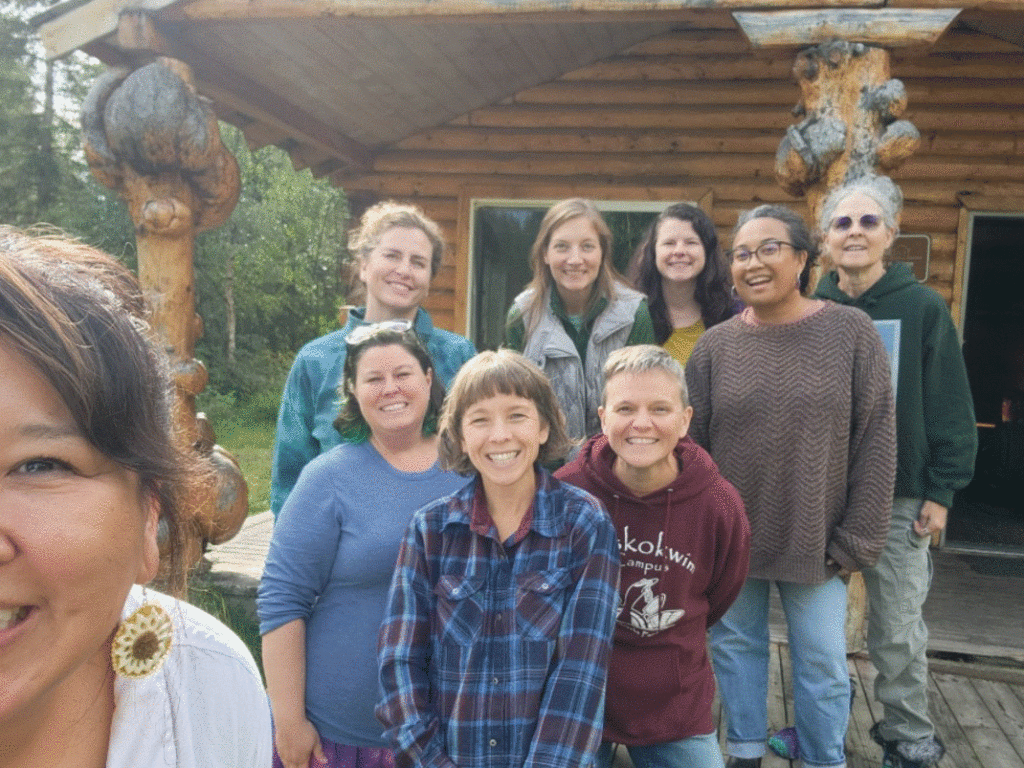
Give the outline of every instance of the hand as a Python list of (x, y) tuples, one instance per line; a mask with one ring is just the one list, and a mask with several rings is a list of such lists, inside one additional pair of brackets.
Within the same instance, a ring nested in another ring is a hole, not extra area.
[(846, 582), (848, 582), (852, 572), (841, 565), (830, 556), (826, 556), (826, 566), (829, 568), (838, 568), (838, 571), (834, 575)]
[(310, 768), (319, 765), (326, 765), (326, 758), (324, 754), (319, 735), (313, 725), (305, 718), (295, 721), (275, 722), (275, 746), (284, 768)]
[(918, 520), (914, 521), (914, 529), (916, 534), (921, 537), (928, 536), (945, 528), (947, 520), (947, 508), (931, 500), (927, 500), (923, 503)]

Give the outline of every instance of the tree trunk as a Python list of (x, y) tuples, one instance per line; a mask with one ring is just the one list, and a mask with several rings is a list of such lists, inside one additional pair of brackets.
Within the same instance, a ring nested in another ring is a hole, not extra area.
[(236, 318), (234, 298), (234, 261), (233, 250), (228, 255), (226, 266), (226, 273), (224, 285), (224, 295), (226, 315), (226, 360), (229, 366), (233, 366), (235, 362), (236, 348)]

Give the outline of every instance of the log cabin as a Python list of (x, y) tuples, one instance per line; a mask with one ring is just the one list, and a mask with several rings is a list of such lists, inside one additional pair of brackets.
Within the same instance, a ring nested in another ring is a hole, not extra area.
[(482, 348), (500, 343), (503, 312), (527, 278), (526, 253), (538, 212), (557, 199), (576, 195), (593, 199), (618, 222), (616, 232), (634, 232), (669, 201), (695, 200), (711, 213), (725, 243), (738, 212), (761, 202), (784, 202), (809, 215), (828, 180), (823, 177), (794, 185), (779, 178), (780, 144), (807, 111), (793, 70), (804, 50), (838, 40), (880, 51), (883, 75), (903, 82), (907, 104), (898, 117), (913, 124), (921, 137), (914, 151), (887, 170), (901, 186), (907, 199), (894, 258), (910, 262), (918, 278), (945, 297), (965, 343), (983, 448), (972, 493), (953, 514), (945, 545), (975, 551), (1024, 556), (1024, 450), (1020, 429), (1024, 388), (1024, 0), (771, 0), (68, 0), (35, 18), (50, 58), (81, 49), (125, 73), (167, 56), (221, 119), (240, 127), (253, 149), (272, 144), (287, 150), (295, 167), (344, 187), (354, 213), (385, 197), (415, 202), (442, 225), (451, 246), (426, 305), (438, 325), (469, 335)]

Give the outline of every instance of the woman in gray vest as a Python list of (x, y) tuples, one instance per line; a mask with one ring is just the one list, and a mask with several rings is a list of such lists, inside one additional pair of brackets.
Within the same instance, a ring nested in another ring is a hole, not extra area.
[(621, 347), (654, 342), (654, 331), (644, 295), (632, 289), (612, 263), (612, 234), (599, 211), (590, 201), (574, 198), (555, 203), (545, 215), (530, 253), (533, 278), (525, 290), (516, 297), (507, 317), (506, 344), (537, 364), (548, 375), (566, 418), (568, 435), (576, 441), (600, 432), (599, 416), (603, 364), (611, 352)]

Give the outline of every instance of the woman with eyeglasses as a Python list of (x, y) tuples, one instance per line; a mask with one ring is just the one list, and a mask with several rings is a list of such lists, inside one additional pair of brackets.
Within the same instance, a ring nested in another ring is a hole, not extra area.
[(400, 320), (411, 322), (429, 354), (435, 374), (446, 387), (463, 364), (476, 353), (472, 343), (464, 337), (435, 327), (422, 305), (441, 264), (445, 245), (440, 228), (417, 207), (388, 201), (370, 207), (350, 235), (349, 246), (358, 267), (358, 281), (365, 290), (365, 305), (349, 308), (344, 327), (312, 341), (301, 348), (286, 381), (279, 409), (272, 467), (271, 508), (277, 518), (303, 467), (314, 458), (342, 441), (333, 425), (338, 412), (337, 392), (346, 358), (346, 340), (356, 328), (383, 321)]
[[(868, 596), (868, 649), (878, 673), (874, 692), (883, 705), (883, 716), (870, 733), (883, 748), (885, 764), (907, 768), (935, 765), (945, 753), (928, 713), (926, 647), (928, 634), (921, 614), (930, 583), (931, 564), (928, 547), (932, 534), (942, 530), (955, 492), (970, 482), (978, 443), (972, 399), (958, 336), (945, 301), (934, 291), (919, 283), (905, 263), (885, 261), (897, 233), (903, 194), (888, 177), (871, 176), (834, 190), (823, 203), (820, 224), (824, 247), (834, 269), (822, 276), (815, 295), (863, 311), (878, 323), (893, 326), (899, 349), (896, 382), (897, 469), (891, 526), (881, 559), (863, 572)], [(826, 367), (834, 360), (831, 355), (821, 361)]]
[(612, 262), (612, 234), (598, 209), (589, 201), (574, 197), (555, 204), (545, 214), (530, 254), (533, 277), (526, 289), (516, 297), (507, 317), (506, 344), (537, 364), (553, 383), (570, 438), (577, 441), (600, 432), (599, 408), (601, 404), (602, 368), (611, 351), (629, 345), (655, 342), (645, 295), (631, 288)]
[(690, 431), (741, 495), (752, 527), (750, 574), (736, 601), (711, 632), (712, 658), (728, 722), (727, 749), (731, 768), (757, 768), (766, 749), (769, 642), (768, 618), (769, 590), (774, 581), (786, 615), (793, 670), (796, 727), (804, 766), (843, 766), (850, 695), (845, 643), (846, 586), (841, 577), (875, 562), (882, 548), (889, 519), (895, 460), (893, 401), (885, 349), (868, 316), (857, 310), (804, 295), (817, 252), (804, 220), (785, 206), (763, 205), (740, 215), (728, 257), (734, 284), (746, 307), (740, 314), (708, 330), (697, 343), (686, 370), (694, 414)]
[(654, 330), (655, 341), (684, 366), (697, 340), (705, 330), (735, 315), (743, 306), (733, 294), (729, 272), (720, 250), (716, 229), (708, 214), (697, 206), (689, 203), (678, 203), (668, 206), (650, 225), (632, 260), (629, 272), (635, 287), (647, 296)]
[(437, 418), (443, 396), (428, 354), (413, 330), (390, 323), (356, 327), (348, 337), (341, 394), (344, 401), (335, 425), (344, 442), (313, 460), (304, 468), (275, 525), (258, 597), (265, 668), (275, 727), (275, 768), (307, 768), (312, 758), (330, 768), (391, 768), (395, 761), (373, 712), (378, 699), (376, 647), (388, 589), (404, 532), (414, 510), (461, 487), (467, 480), (438, 466)]

